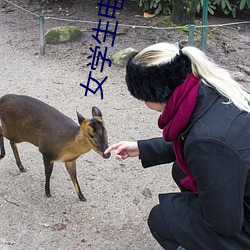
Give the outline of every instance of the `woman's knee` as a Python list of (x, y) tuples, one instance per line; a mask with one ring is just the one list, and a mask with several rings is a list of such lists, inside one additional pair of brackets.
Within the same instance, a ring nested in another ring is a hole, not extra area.
[(160, 214), (160, 205), (155, 205), (157, 206), (153, 207), (149, 215), (148, 220), (148, 225), (151, 231), (151, 232), (156, 230), (158, 227), (158, 221), (160, 216), (159, 212)]
[(160, 210), (160, 206), (159, 204), (152, 208), (152, 209), (149, 215), (148, 220), (148, 225), (153, 236), (164, 249), (178, 249), (176, 248), (180, 245), (176, 243), (169, 231), (164, 221), (162, 214)]

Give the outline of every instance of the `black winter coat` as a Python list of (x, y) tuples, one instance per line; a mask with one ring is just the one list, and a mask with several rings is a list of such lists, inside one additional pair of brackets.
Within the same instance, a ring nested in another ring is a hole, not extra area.
[[(232, 104), (224, 104), (228, 101), (214, 90), (202, 84), (199, 90), (195, 109), (193, 113), (188, 126), (178, 138), (183, 141), (183, 148), (185, 157), (192, 174), (198, 186), (199, 194), (197, 195), (191, 192), (160, 194), (159, 196), (161, 208), (165, 218), (165, 222), (168, 223), (177, 242), (184, 247), (191, 250), (225, 250), (229, 249), (236, 250), (250, 250), (250, 173), (249, 169), (250, 165), (250, 114), (241, 111)], [(175, 161), (175, 156), (172, 145), (173, 144), (165, 142), (163, 138), (154, 138), (154, 139), (138, 141), (140, 156), (143, 167), (147, 167)]]

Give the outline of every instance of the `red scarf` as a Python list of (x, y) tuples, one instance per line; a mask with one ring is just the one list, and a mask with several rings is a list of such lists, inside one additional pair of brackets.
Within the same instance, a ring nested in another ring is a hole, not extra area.
[(182, 180), (181, 181), (182, 186), (192, 191), (196, 194), (198, 194), (198, 188), (196, 183), (191, 173), (184, 156), (183, 149), (183, 145), (179, 137), (180, 133), (185, 129), (195, 108), (198, 91), (200, 84), (200, 80), (191, 73), (185, 80), (182, 84), (177, 87), (166, 103), (165, 109), (159, 118), (158, 123), (159, 128), (163, 129), (163, 136), (166, 141), (172, 141), (176, 157), (176, 160), (181, 169), (187, 174), (187, 177)]

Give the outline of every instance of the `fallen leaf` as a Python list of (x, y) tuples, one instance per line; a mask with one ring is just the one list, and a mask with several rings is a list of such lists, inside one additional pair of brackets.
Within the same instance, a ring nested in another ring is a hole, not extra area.
[(143, 14), (144, 18), (151, 18), (155, 17), (155, 14), (152, 14), (144, 12), (144, 16)]

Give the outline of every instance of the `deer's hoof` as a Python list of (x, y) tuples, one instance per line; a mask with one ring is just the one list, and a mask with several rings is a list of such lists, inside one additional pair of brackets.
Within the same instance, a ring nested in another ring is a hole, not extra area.
[(83, 196), (78, 198), (81, 200), (79, 201), (83, 201), (86, 202), (88, 200)]

